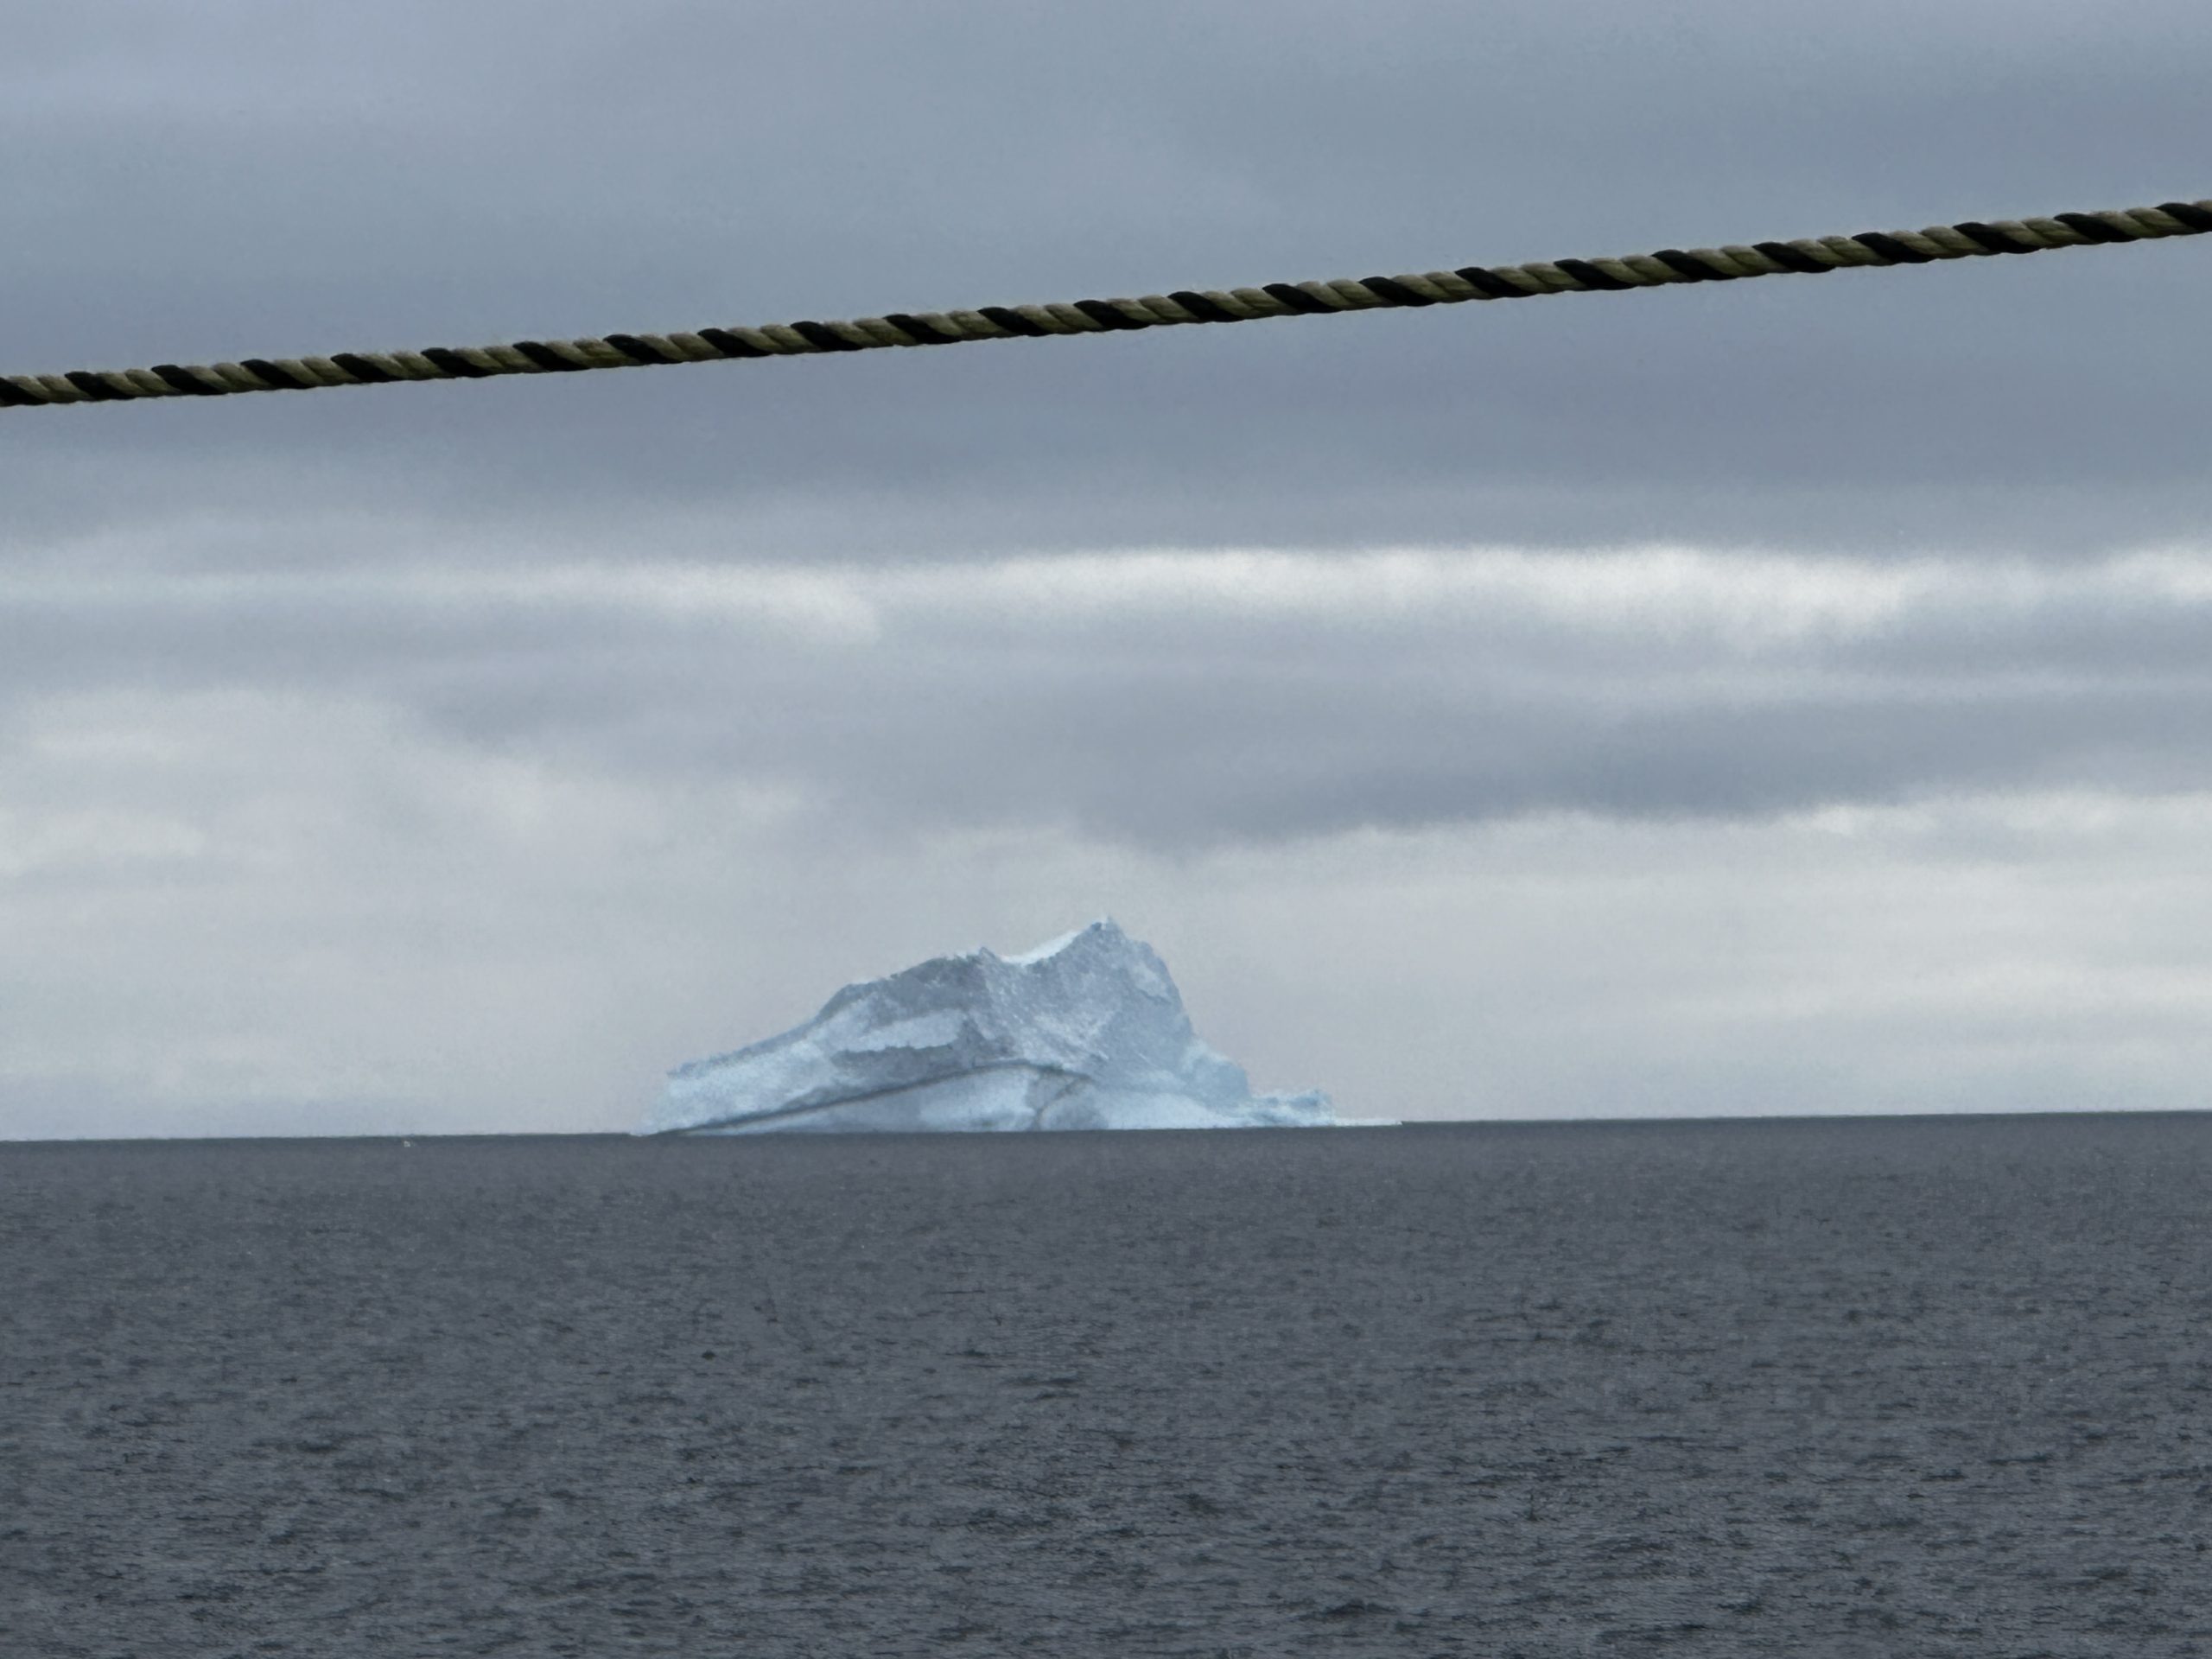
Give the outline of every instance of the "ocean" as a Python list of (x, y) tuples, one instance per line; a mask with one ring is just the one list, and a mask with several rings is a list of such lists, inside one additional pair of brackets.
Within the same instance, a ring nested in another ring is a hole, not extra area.
[(185, 1659), (257, 1656), (1231, 1656), (2212, 1655), (2212, 1115), (1440, 1126), (1337, 1131), (640, 1141), (599, 1137), (0, 1145), (0, 1652), (14, 1659)]

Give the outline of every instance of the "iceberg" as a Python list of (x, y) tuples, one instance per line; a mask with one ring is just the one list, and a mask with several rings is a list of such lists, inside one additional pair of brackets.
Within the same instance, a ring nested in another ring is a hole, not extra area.
[(1020, 956), (1001, 957), (987, 949), (931, 959), (886, 977), (846, 986), (804, 1025), (732, 1052), (692, 1062), (671, 1071), (663, 1098), (636, 1131), (642, 1135), (1335, 1127), (1338, 1122), (1325, 1094), (1254, 1094), (1244, 1071), (1196, 1037), (1177, 988), (1158, 954), (1105, 918)]

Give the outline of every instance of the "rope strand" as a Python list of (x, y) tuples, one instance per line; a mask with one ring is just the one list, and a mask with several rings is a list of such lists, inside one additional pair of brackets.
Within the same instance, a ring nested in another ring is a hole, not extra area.
[(2212, 200), (2126, 209), (1743, 245), (1411, 274), (1054, 303), (741, 327), (387, 353), (362, 353), (123, 370), (0, 375), (0, 409), (624, 368), (1122, 331), (1674, 285), (1934, 262), (2191, 236), (2212, 232)]

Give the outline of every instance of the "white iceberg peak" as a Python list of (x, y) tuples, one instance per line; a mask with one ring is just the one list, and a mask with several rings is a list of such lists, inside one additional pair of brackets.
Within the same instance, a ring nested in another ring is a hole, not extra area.
[(806, 1024), (747, 1047), (677, 1067), (639, 1134), (1325, 1126), (1337, 1122), (1323, 1095), (1253, 1095), (1244, 1071), (1196, 1038), (1172, 977), (1158, 955), (1106, 918), (1018, 956), (1001, 957), (988, 949), (929, 960), (883, 978), (845, 986)]
[[(1027, 966), (1036, 964), (1068, 949), (1089, 935), (1110, 935), (1113, 939), (1126, 941), (1128, 937), (1110, 918), (1101, 918), (1084, 926), (1064, 934), (1018, 955), (998, 958), (1009, 965)], [(990, 955), (988, 947), (980, 947), (977, 954)]]

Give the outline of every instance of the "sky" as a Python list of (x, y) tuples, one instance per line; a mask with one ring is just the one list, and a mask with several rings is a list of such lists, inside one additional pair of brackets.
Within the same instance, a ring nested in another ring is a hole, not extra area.
[[(1166, 957), (1201, 1032), (1269, 1087), (1325, 1087), (1349, 1115), (1421, 1119), (2202, 1108), (2212, 1065), (2212, 380), (2203, 361), (2210, 238), (1907, 270), (1196, 330), (609, 374), (0, 413), (0, 1138), (620, 1130), (673, 1065), (791, 1026), (844, 982), (982, 944), (1009, 953), (1109, 913)], [(958, 0), (698, 5), (0, 0), (0, 369), (39, 372), (778, 321), (1610, 254), (2212, 196), (2202, 4), (1758, 0), (1130, 1), (1112, 11)]]

